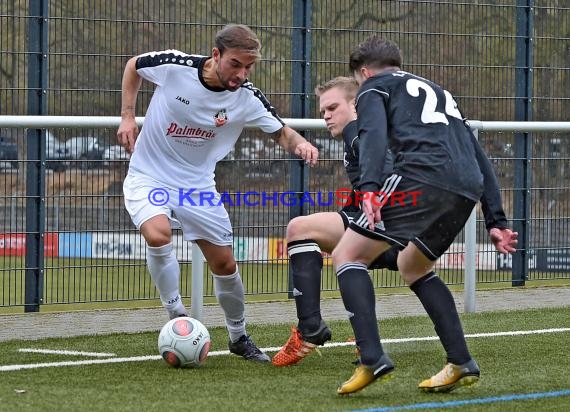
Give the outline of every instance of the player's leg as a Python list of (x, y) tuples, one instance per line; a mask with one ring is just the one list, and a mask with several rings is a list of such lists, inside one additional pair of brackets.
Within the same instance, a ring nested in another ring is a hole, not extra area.
[[(418, 278), (409, 286), (419, 299), (433, 323), (434, 327), (447, 354), (447, 363), (441, 372), (419, 383), (419, 388), (427, 392), (448, 392), (459, 386), (467, 386), (477, 382), (480, 374), (478, 366), (471, 356), (467, 347), (462, 327), (453, 297), (445, 284), (433, 270), (433, 263), (411, 242), (400, 254), (399, 266), (402, 274), (409, 278)], [(413, 277), (409, 275), (414, 272), (419, 274)], [(420, 276), (422, 272), (427, 274)]]
[(257, 348), (246, 331), (244, 289), (239, 269), (233, 255), (233, 232), (229, 216), (220, 199), (220, 195), (212, 191), (215, 197), (207, 201), (200, 198), (193, 199), (195, 203), (201, 206), (181, 206), (174, 210), (177, 218), (180, 222), (186, 240), (193, 241), (199, 246), (212, 272), (215, 295), (224, 313), (229, 337), (228, 345), (231, 352), (242, 356), (248, 360), (266, 362), (271, 361), (269, 357)]
[(242, 356), (247, 360), (266, 362), (270, 361), (269, 357), (258, 348), (246, 332), (244, 288), (237, 264), (236, 264), (231, 246), (227, 245), (218, 245), (202, 239), (196, 241), (202, 252), (212, 272), (215, 295), (224, 313), (226, 326), (229, 336), (228, 347), (232, 353)]
[(434, 325), (436, 331), (447, 354), (447, 365), (440, 373), (420, 383), (420, 388), (425, 391), (449, 391), (458, 386), (472, 384), (478, 379), (479, 369), (469, 352), (454, 300), (448, 288), (433, 270), (436, 259), (448, 249), (468, 218), (474, 206), (474, 201), (428, 186), (424, 186), (421, 198), (418, 203), (418, 218), (427, 224), (399, 255), (398, 264), (401, 275), (421, 302)]
[(287, 226), (287, 242), (294, 289), (293, 293), (295, 297), (299, 322), (299, 330), (306, 335), (314, 333), (320, 326), (321, 317), (320, 310), (320, 287), (323, 262), (321, 251), (330, 253), (344, 232), (345, 228), (340, 214), (335, 212), (326, 212), (294, 218)]
[(166, 215), (162, 214), (150, 218), (141, 225), (140, 230), (147, 243), (147, 267), (155, 286), (159, 292), (160, 298), (163, 305), (168, 312), (170, 318), (187, 315), (187, 311), (182, 302), (179, 290), (180, 278), (180, 270), (179, 263), (173, 249), (170, 221)]
[(147, 266), (153, 282), (159, 293), (161, 301), (168, 313), (170, 318), (187, 315), (187, 311), (183, 305), (179, 292), (180, 268), (172, 246), (172, 234), (170, 221), (171, 211), (168, 205), (157, 205), (149, 201), (149, 193), (160, 185), (148, 176), (140, 175), (136, 176), (129, 174), (126, 178), (123, 185), (125, 206), (133, 222), (145, 239), (147, 246)]
[(293, 218), (287, 226), (287, 241), (293, 287), (293, 293), (296, 305), (298, 321), (297, 327), (292, 327), (291, 334), (284, 346), (277, 352), (272, 361), (275, 366), (288, 366), (298, 363), (315, 349), (317, 345), (322, 345), (331, 338), (331, 332), (321, 317), (320, 306), (321, 273), (323, 265), (323, 261), (321, 251), (331, 252), (334, 247), (344, 232), (345, 227), (341, 214), (334, 212), (325, 212)]
[(394, 368), (392, 362), (384, 352), (380, 339), (376, 314), (374, 288), (368, 272), (368, 265), (379, 255), (389, 249), (389, 245), (384, 241), (366, 236), (353, 230), (353, 224), (349, 227), (333, 252), (333, 263), (336, 269), (341, 295), (355, 335), (356, 343), (360, 351), (360, 364), (351, 378), (339, 387), (337, 393), (342, 394), (347, 394), (359, 391), (377, 379), (388, 377)]

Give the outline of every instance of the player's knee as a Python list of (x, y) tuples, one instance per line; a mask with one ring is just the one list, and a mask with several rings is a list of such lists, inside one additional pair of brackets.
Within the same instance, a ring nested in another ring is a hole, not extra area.
[(417, 275), (410, 273), (406, 272), (402, 272), (400, 269), (400, 273), (402, 277), (402, 278), (407, 286), (411, 286), (419, 277)]
[(161, 216), (157, 216), (157, 217), (150, 219), (141, 225), (140, 231), (148, 245), (152, 247), (160, 247), (166, 245), (172, 241), (172, 233), (169, 221)]
[(164, 233), (157, 231), (153, 232), (147, 233), (144, 235), (147, 245), (151, 247), (160, 247), (165, 245), (171, 242), (171, 235), (167, 233)]
[(307, 228), (309, 227), (306, 222), (305, 216), (301, 216), (293, 219), (288, 223), (286, 233), (287, 241), (289, 242), (297, 240), (302, 240), (307, 238)]
[(208, 262), (211, 269), (213, 273), (223, 276), (224, 275), (230, 275), (235, 273), (237, 269), (237, 264), (234, 258), (229, 259), (217, 259), (212, 262)]
[(427, 273), (426, 271), (427, 269), (423, 266), (419, 266), (413, 262), (406, 259), (402, 259), (398, 255), (397, 263), (398, 269), (400, 273), (402, 278), (408, 287), (416, 281)]
[(331, 257), (333, 265), (337, 268), (342, 264), (346, 263), (346, 256), (343, 255), (342, 251), (339, 251), (336, 247), (331, 253)]

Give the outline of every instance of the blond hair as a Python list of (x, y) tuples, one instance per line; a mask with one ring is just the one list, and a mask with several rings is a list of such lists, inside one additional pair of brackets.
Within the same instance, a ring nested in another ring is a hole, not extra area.
[(345, 94), (347, 101), (354, 99), (356, 96), (359, 86), (356, 80), (352, 77), (338, 76), (320, 85), (315, 88), (315, 94), (320, 97), (323, 93), (334, 88), (339, 88), (343, 90)]

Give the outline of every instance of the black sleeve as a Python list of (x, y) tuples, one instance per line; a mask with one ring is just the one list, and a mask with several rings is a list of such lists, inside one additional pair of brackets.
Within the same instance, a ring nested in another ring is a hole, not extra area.
[(482, 209), (484, 216), (486, 229), (496, 228), (503, 229), (508, 227), (507, 219), (503, 209), (501, 196), (497, 179), (490, 162), (487, 156), (473, 135), (473, 143), (475, 150), (478, 163), (484, 179), (484, 191), (481, 199)]
[(358, 161), (359, 157), (358, 138), (358, 128), (356, 120), (353, 120), (346, 125), (343, 130), (344, 152), (344, 164), (347, 175), (354, 190), (358, 190), (359, 182), (359, 166)]
[(359, 145), (360, 191), (377, 192), (381, 187), (386, 158), (386, 154), (388, 147), (387, 119), (385, 102), (381, 94), (376, 90), (372, 88), (360, 93), (357, 100), (357, 112), (360, 144)]
[(143, 68), (160, 66), (167, 64), (172, 64), (189, 67), (197, 67), (205, 62), (208, 58), (201, 56), (189, 55), (183, 52), (176, 50), (167, 50), (163, 51), (146, 53), (139, 56), (136, 60), (135, 66), (137, 70)]
[(348, 123), (344, 128), (342, 133), (344, 142), (345, 152), (349, 154), (351, 158), (355, 160), (357, 166), (358, 165), (359, 153), (358, 125), (356, 119)]

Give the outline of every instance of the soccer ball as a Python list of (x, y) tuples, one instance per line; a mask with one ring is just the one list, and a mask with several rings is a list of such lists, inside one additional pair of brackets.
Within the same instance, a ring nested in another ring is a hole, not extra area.
[(199, 321), (190, 317), (177, 317), (166, 323), (161, 330), (158, 340), (158, 346), (159, 352), (168, 365), (175, 367), (186, 367), (193, 368), (202, 366), (205, 362), (210, 348), (211, 342), (210, 336), (206, 327)]

